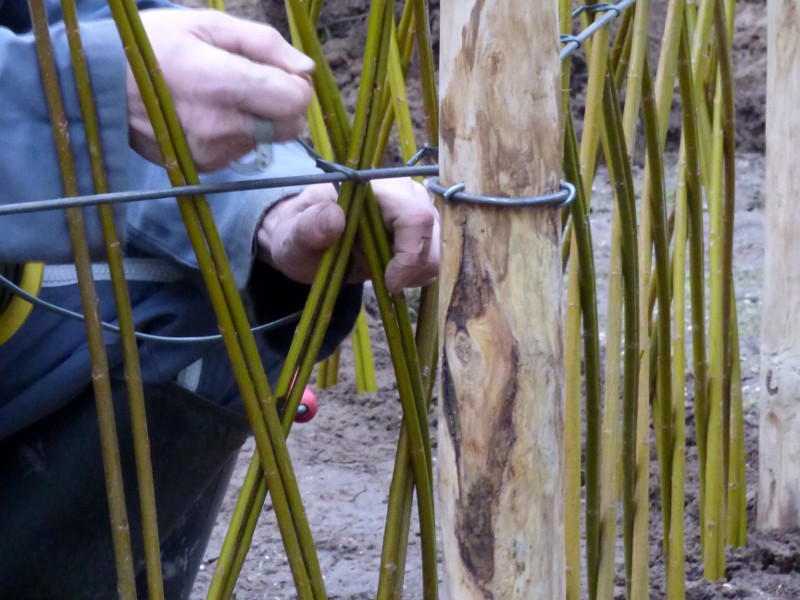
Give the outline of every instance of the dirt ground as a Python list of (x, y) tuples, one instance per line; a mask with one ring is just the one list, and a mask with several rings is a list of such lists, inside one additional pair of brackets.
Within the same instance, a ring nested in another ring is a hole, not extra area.
[[(749, 532), (748, 547), (727, 551), (727, 581), (713, 584), (703, 581), (698, 536), (697, 460), (691, 397), (687, 398), (686, 598), (800, 598), (800, 535), (773, 536), (755, 531), (754, 520), (757, 458), (759, 335), (764, 237), (763, 231), (766, 55), (766, 0), (739, 0), (734, 53), (737, 93), (738, 144), (734, 274), (740, 323), (741, 355), (745, 404)], [(378, 394), (356, 395), (349, 344), (344, 347), (339, 385), (319, 392), (320, 410), (313, 422), (296, 426), (288, 442), (331, 598), (354, 599), (375, 597), (384, 518), (401, 413), (392, 369), (377, 319), (373, 314), (371, 331), (379, 389)], [(345, 102), (352, 106), (361, 68), (357, 57), (363, 47), (368, 0), (326, 0), (320, 27), (331, 63), (344, 90)], [(266, 506), (235, 594), (240, 599), (280, 599), (296, 597), (272, 511)], [(612, 198), (605, 171), (600, 169), (593, 193), (592, 222), (598, 280), (598, 297), (602, 333), (605, 311)], [(193, 598), (203, 599), (253, 446), (246, 445), (206, 555)], [(664, 598), (658, 481), (656, 469), (651, 470), (651, 598)], [(236, 13), (284, 24), (282, 2), (262, 3), (246, 0), (233, 6)], [(418, 539), (412, 535), (406, 578), (406, 598), (421, 598), (421, 584)], [(580, 105), (582, 56), (579, 52), (574, 60), (576, 106)], [(412, 85), (411, 102), (417, 126), (421, 127), (421, 102)], [(623, 598), (622, 551), (618, 552), (618, 597)], [(670, 181), (675, 182), (675, 154), (670, 154), (666, 160)], [(672, 119), (669, 141), (674, 145), (679, 135), (679, 120)], [(438, 2), (432, 2), (434, 37), (438, 31)], [(663, 15), (666, 2), (655, 2), (654, 11)], [(691, 394), (691, 375), (686, 379)]]

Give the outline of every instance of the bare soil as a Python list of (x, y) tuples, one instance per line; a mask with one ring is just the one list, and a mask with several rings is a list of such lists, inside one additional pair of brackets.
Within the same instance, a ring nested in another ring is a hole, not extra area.
[[(699, 542), (697, 457), (691, 396), (687, 398), (686, 566), (687, 598), (800, 598), (800, 534), (764, 534), (755, 530), (754, 517), (758, 457), (759, 337), (764, 239), (763, 212), (765, 168), (766, 0), (740, 0), (737, 7), (734, 61), (736, 78), (738, 143), (734, 273), (740, 324), (741, 356), (746, 412), (745, 416), (749, 527), (747, 548), (728, 549), (726, 581), (711, 584), (703, 579)], [(353, 599), (374, 598), (390, 479), (401, 416), (392, 367), (377, 315), (372, 315), (371, 332), (379, 390), (378, 394), (356, 394), (349, 344), (344, 347), (339, 385), (318, 392), (321, 407), (314, 421), (294, 427), (289, 445), (331, 598)], [(340, 82), (348, 109), (354, 106), (369, 0), (326, 0), (320, 25), (326, 50)], [(280, 599), (296, 597), (272, 511), (267, 503), (236, 592), (237, 599)], [(600, 169), (593, 193), (592, 221), (602, 333), (605, 319), (612, 197), (606, 173)], [(193, 598), (203, 599), (253, 447), (251, 441), (245, 447), (211, 541)], [(657, 467), (651, 470), (651, 598), (665, 598)], [(269, 20), (285, 31), (282, 2), (271, 0), (237, 0), (232, 11), (257, 19)], [(412, 534), (406, 577), (406, 598), (421, 598), (418, 538)], [(585, 64), (580, 53), (573, 59), (575, 106), (580, 107)], [(412, 85), (410, 99), (416, 126), (422, 131), (421, 99)], [(622, 552), (617, 555), (618, 573), (617, 597), (624, 598)], [(672, 118), (669, 139), (673, 152), (679, 136), (679, 119)], [(434, 38), (438, 33), (438, 0), (431, 5)], [(674, 153), (664, 161), (671, 166), (667, 181), (675, 182)], [(663, 16), (666, 2), (654, 2), (654, 11)], [(656, 32), (651, 53), (655, 59), (660, 32)], [(691, 374), (687, 374), (687, 387), (691, 395)], [(430, 423), (436, 424), (435, 410)]]

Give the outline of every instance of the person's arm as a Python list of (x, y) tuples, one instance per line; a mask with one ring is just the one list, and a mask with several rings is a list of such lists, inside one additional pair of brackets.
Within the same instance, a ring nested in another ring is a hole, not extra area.
[[(287, 43), (272, 27), (238, 19), (213, 11), (147, 10), (140, 14), (171, 94), (197, 166), (202, 172), (220, 168), (253, 148), (256, 119), (269, 119), (273, 124), (276, 140), (288, 140), (300, 133), (312, 90), (307, 74), (314, 62)], [(57, 197), (61, 195), (60, 177), (32, 34), (25, 32), (25, 18), (19, 7), (21, 0), (7, 0), (0, 11), (0, 138), (6, 143), (0, 145), (0, 203)], [(157, 165), (163, 162), (132, 74), (127, 68), (114, 23), (104, 18), (108, 10), (98, 8), (100, 0), (83, 0), (78, 8), (82, 36), (100, 120), (103, 147), (111, 190), (141, 187), (141, 181), (129, 179), (132, 155), (128, 146)], [(0, 261), (45, 260), (49, 262), (67, 262), (72, 255), (62, 210), (48, 213), (1, 218)], [(81, 191), (91, 193), (88, 157), (63, 24), (56, 24), (51, 29)], [(86, 210), (88, 231), (92, 248), (102, 257), (99, 225), (95, 210)], [(124, 207), (118, 207), (120, 232), (125, 237)], [(50, 0), (50, 14), (58, 15), (57, 3)], [(161, 6), (155, 2), (140, 2), (141, 7)], [(137, 179), (142, 173), (140, 168), (132, 173)]]
[[(6, 0), (0, 12), (0, 128), (0, 204), (57, 197), (62, 194), (60, 172), (33, 39), (27, 23), (27, 7), (25, 2)], [(128, 139), (128, 119), (125, 95), (125, 69), (122, 48), (113, 21), (97, 19), (102, 2), (81, 2), (81, 33), (96, 100), (109, 182), (113, 190), (125, 189), (127, 185)], [(11, 261), (40, 260), (65, 263), (72, 254), (63, 210), (23, 215), (0, 217), (0, 260)], [(62, 23), (51, 26), (51, 35), (81, 191), (87, 193), (91, 191), (88, 155), (64, 27)], [(96, 251), (101, 245), (100, 225), (95, 211), (85, 211), (87, 228), (92, 246)], [(55, 4), (50, 0), (47, 5), (51, 14), (56, 11)]]
[[(213, 212), (215, 224), (223, 243), (238, 289), (244, 289), (257, 253), (257, 234), (263, 217), (270, 207), (278, 201), (301, 192), (300, 187), (284, 187), (272, 189), (257, 190), (210, 195), (207, 199)], [(198, 282), (200, 277), (194, 252), (189, 241), (177, 202), (173, 197), (161, 200), (133, 203), (128, 206), (128, 251), (134, 255), (165, 258), (196, 273)], [(255, 176), (256, 178), (293, 176), (318, 172), (315, 163), (298, 143), (273, 144), (273, 160), (268, 170)], [(131, 180), (142, 189), (153, 189), (170, 185), (165, 172), (137, 156), (131, 163)], [(217, 182), (243, 178), (229, 169), (222, 170), (201, 176), (203, 182)]]

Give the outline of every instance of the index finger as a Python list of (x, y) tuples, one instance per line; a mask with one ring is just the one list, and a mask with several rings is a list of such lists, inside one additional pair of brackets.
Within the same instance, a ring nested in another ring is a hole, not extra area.
[(201, 39), (214, 46), (262, 64), (274, 66), (291, 74), (307, 74), (314, 70), (315, 65), (313, 60), (292, 46), (276, 29), (271, 26), (237, 18), (217, 11), (197, 11), (194, 32)]

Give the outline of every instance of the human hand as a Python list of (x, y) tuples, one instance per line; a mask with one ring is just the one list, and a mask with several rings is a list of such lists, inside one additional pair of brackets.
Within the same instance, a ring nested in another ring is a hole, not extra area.
[[(309, 283), (313, 280), (323, 253), (337, 242), (344, 231), (345, 216), (338, 204), (336, 191), (330, 183), (308, 187), (298, 195), (278, 202), (267, 211), (257, 235), (260, 258), (295, 281)], [(424, 188), (410, 179), (374, 180), (372, 184), (386, 226), (393, 238), (393, 257), (385, 270), (385, 281), (390, 292), (398, 292), (407, 287), (426, 285), (437, 276), (439, 265), (439, 217)], [(369, 275), (364, 257), (355, 249), (348, 282), (352, 283), (366, 280)]]
[[(211, 10), (159, 10), (142, 11), (141, 17), (169, 89), (196, 165), (202, 171), (217, 170), (255, 147), (254, 131), (256, 118), (266, 118), (273, 122), (275, 141), (289, 140), (300, 134), (305, 120), (306, 108), (312, 96), (312, 87), (308, 75), (314, 68), (313, 60), (295, 49), (272, 27), (239, 19)], [(128, 66), (127, 91), (131, 147), (151, 162), (162, 164), (163, 160), (132, 72)]]

